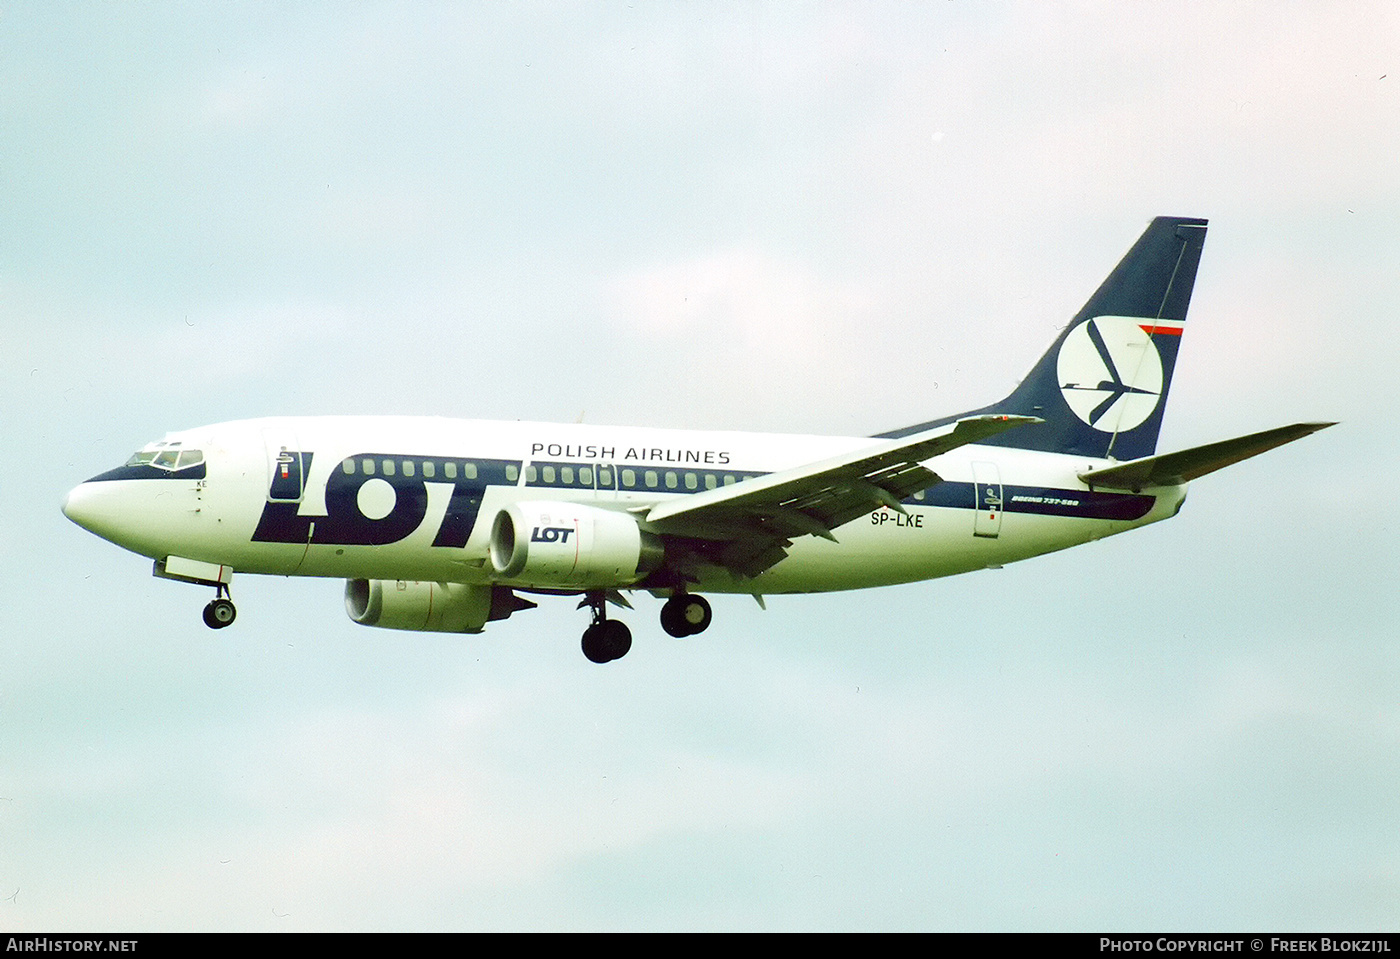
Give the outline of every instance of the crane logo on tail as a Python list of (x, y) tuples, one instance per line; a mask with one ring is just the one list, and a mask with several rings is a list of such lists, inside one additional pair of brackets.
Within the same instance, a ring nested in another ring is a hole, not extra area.
[(1164, 378), (1162, 358), (1147, 330), (1161, 330), (1161, 323), (1148, 318), (1113, 316), (1099, 316), (1081, 324), (1070, 332), (1061, 345), (1057, 362), (1057, 375), (1063, 397), (1076, 416), (1094, 429), (1111, 433), (1125, 432), (1136, 428), (1152, 415), (1160, 401)]

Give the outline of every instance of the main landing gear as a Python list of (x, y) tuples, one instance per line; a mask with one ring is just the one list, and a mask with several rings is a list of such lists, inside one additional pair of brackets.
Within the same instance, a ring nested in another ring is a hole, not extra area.
[[(592, 612), (592, 623), (584, 632), (581, 645), (584, 655), (592, 662), (601, 664), (620, 658), (630, 650), (632, 643), (631, 630), (622, 622), (608, 618), (606, 613), (607, 593), (595, 591), (587, 594), (580, 606), (588, 605)], [(712, 621), (711, 605), (702, 596), (686, 593), (677, 593), (664, 603), (660, 616), (662, 628), (670, 635), (679, 638), (694, 635), (704, 631)]]
[(230, 598), (228, 585), (218, 584), (216, 588), (216, 598), (206, 605), (203, 611), (203, 621), (210, 629), (222, 629), (232, 624), (236, 617), (236, 609)]
[(592, 623), (584, 632), (582, 638), (582, 650), (587, 659), (595, 663), (602, 664), (622, 657), (631, 649), (632, 641), (630, 629), (622, 621), (608, 619), (606, 613), (606, 593), (595, 591), (587, 594), (583, 605), (590, 605), (592, 613)]
[(677, 593), (667, 600), (661, 611), (660, 618), (663, 629), (671, 636), (681, 638), (702, 632), (711, 624), (712, 616), (710, 604), (702, 596), (685, 593)]

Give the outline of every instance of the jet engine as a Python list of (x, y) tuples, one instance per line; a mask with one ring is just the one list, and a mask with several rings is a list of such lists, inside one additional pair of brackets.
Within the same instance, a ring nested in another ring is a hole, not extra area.
[(538, 501), (515, 502), (499, 511), (494, 520), (489, 543), (490, 566), (498, 578), (540, 588), (610, 588), (633, 584), (661, 565), (663, 550), (658, 536), (642, 531), (633, 517), (626, 513), (573, 503)]
[(362, 625), (404, 630), (467, 633), (481, 632), (488, 620), (503, 617), (493, 614), (493, 587), (488, 585), (471, 585), (454, 583), (352, 579), (347, 581), (345, 595), (346, 609), (351, 619)]

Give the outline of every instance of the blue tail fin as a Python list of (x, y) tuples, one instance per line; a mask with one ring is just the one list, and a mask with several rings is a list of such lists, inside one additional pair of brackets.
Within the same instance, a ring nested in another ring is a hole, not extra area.
[(1157, 217), (1017, 388), (1006, 399), (985, 408), (880, 435), (893, 439), (972, 415), (994, 413), (1036, 416), (1045, 421), (982, 440), (984, 444), (1130, 460), (1154, 453), (1206, 232), (1206, 219)]

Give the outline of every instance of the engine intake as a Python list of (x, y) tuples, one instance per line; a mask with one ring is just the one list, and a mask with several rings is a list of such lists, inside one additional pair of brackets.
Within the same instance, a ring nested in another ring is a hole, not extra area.
[(636, 521), (626, 513), (572, 503), (524, 500), (503, 508), (494, 519), (490, 538), (489, 553), (491, 568), (498, 578), (529, 586), (549, 588), (602, 588), (624, 586), (637, 582), (659, 566), (664, 555), (659, 537), (641, 530)]

